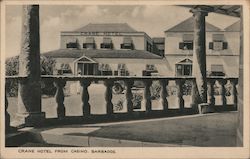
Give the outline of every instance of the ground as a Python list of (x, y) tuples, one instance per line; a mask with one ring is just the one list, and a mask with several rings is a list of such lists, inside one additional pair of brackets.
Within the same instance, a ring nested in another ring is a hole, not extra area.
[(231, 147), (236, 146), (236, 140), (237, 112), (226, 112), (224, 113), (217, 113), (202, 115), (192, 115), (188, 116), (164, 118), (143, 120), (96, 124), (74, 125), (67, 125), (55, 127), (51, 127), (33, 130), (32, 131), (46, 142), (47, 144), (27, 143), (22, 146), (51, 146), (55, 145), (68, 146), (89, 146), (94, 147), (111, 146), (121, 147), (125, 146), (138, 147), (171, 146), (181, 146), (222, 147)]

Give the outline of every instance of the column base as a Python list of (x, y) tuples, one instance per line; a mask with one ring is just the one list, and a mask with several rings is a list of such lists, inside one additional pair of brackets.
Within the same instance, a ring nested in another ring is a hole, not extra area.
[(45, 112), (31, 112), (33, 113), (21, 114), (17, 114), (18, 118), (18, 121), (17, 121), (19, 125), (30, 126), (39, 126), (44, 122), (45, 118)]
[(199, 114), (214, 113), (215, 111), (214, 106), (213, 106), (208, 103), (200, 103), (202, 104), (198, 104), (198, 106)]

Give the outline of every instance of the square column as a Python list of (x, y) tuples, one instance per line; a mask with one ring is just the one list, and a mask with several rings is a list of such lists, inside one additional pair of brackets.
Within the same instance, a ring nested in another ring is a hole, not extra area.
[(19, 81), (18, 100), (18, 112), (17, 114), (20, 120), (20, 124), (24, 124), (27, 126), (31, 126), (38, 125), (45, 118), (45, 114), (41, 110), (41, 87), (40, 64), (40, 44), (39, 21), (39, 5), (24, 5), (23, 7), (22, 24), (23, 22), (22, 31), (22, 35), (21, 52), (19, 56), (19, 76), (26, 77)]

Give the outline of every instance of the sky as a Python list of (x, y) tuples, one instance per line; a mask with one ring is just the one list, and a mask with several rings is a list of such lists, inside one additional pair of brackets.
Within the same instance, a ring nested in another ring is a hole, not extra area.
[[(87, 5), (40, 5), (40, 44), (41, 54), (47, 51), (59, 49), (60, 45), (60, 31), (72, 31), (90, 23), (127, 23), (136, 30), (145, 32), (152, 37), (164, 37), (164, 31), (176, 25), (186, 19), (192, 16), (188, 8), (176, 6), (160, 5)], [(20, 52), (22, 20), (22, 6), (18, 5), (8, 5), (6, 8), (5, 28), (6, 38), (6, 57), (17, 56)], [(230, 25), (239, 20), (238, 18), (218, 14), (211, 13), (206, 17), (206, 21), (222, 29)]]

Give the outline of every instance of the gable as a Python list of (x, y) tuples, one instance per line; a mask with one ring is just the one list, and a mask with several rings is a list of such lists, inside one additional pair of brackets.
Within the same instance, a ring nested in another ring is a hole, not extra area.
[(226, 31), (240, 31), (240, 20), (238, 20), (238, 21), (229, 26), (224, 29)]
[[(193, 32), (194, 28), (194, 19), (195, 18), (191, 17), (187, 19), (178, 24), (167, 30), (164, 32)], [(207, 22), (206, 23), (206, 31), (221, 31), (221, 29)]]
[(191, 60), (187, 58), (177, 63), (178, 64), (192, 64), (192, 60)]
[(126, 23), (100, 23), (92, 24), (94, 23), (90, 23), (74, 31), (81, 32), (138, 32)]
[(96, 63), (96, 61), (95, 61), (90, 58), (86, 56), (83, 56), (79, 58), (74, 61), (75, 62), (89, 63)]

